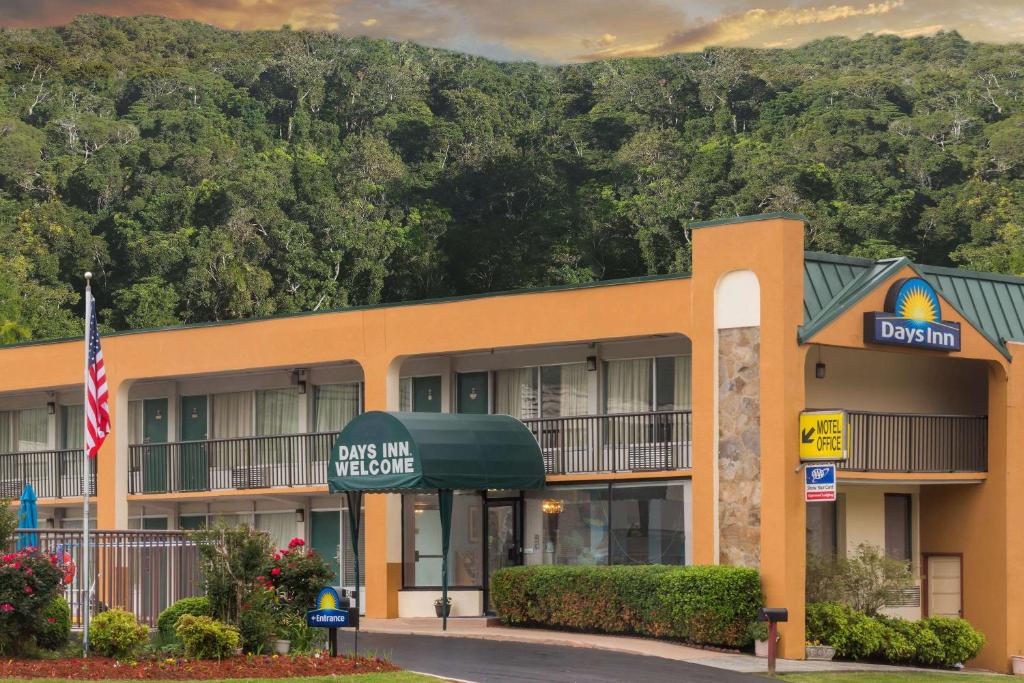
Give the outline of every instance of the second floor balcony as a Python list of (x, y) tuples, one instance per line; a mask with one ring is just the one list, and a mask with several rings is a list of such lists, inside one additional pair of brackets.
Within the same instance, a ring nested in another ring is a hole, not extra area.
[[(84, 457), (82, 449), (63, 449), (6, 453), (0, 454), (0, 500), (17, 500), (21, 495), (25, 483), (31, 483), (38, 498), (62, 499), (81, 496)], [(90, 463), (90, 473), (89, 477), (90, 495), (96, 495), (96, 462), (94, 458)]]

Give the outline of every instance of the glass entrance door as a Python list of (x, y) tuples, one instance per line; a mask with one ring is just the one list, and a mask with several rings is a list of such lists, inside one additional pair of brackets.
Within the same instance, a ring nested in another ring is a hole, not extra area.
[(504, 567), (522, 565), (522, 540), (520, 506), (520, 500), (488, 501), (486, 506), (487, 514), (487, 573), (485, 580), (486, 609), (490, 612), (493, 608), (490, 602), (490, 578), (495, 571)]

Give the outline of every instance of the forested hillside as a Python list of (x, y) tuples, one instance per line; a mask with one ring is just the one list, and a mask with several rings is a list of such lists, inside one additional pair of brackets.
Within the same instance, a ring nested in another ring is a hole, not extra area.
[(89, 16), (58, 29), (0, 32), (0, 342), (68, 335), (79, 331), (81, 273), (90, 269), (106, 326), (123, 329), (684, 270), (690, 268), (689, 221), (785, 209), (811, 217), (807, 248), (875, 256), (909, 254), (922, 261), (1024, 274), (1024, 46), (969, 43), (953, 32), (927, 38), (829, 39), (790, 50), (710, 49), (700, 54), (558, 66), (509, 64), (407, 44), (292, 31), (241, 33), (156, 18), (115, 19)]

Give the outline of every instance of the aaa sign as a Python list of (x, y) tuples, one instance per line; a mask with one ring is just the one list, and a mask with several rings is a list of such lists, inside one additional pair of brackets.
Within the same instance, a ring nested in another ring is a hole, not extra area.
[(847, 417), (845, 411), (814, 411), (800, 413), (800, 460), (805, 461), (841, 461), (846, 459), (848, 450)]

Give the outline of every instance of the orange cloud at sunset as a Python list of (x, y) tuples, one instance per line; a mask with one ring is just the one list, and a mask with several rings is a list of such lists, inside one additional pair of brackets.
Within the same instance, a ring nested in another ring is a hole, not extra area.
[(868, 32), (909, 36), (930, 34), (940, 30), (957, 30), (970, 39), (998, 42), (1024, 42), (1024, 4), (1019, 0), (979, 0), (970, 4), (957, 0), (841, 0), (829, 3), (762, 0), (687, 1), (677, 0), (632, 0), (628, 3), (608, 0), (522, 0), (512, 3), (502, 0), (45, 0), (4, 0), (0, 7), (0, 25), (19, 28), (60, 25), (80, 14), (133, 15), (149, 14), (202, 21), (230, 29), (275, 29), (287, 24), (296, 29), (322, 29), (346, 34), (407, 40), (504, 59), (530, 59), (552, 62), (588, 60), (602, 57), (652, 55), (698, 50), (710, 45), (765, 47), (787, 47), (830, 35), (856, 37)]

